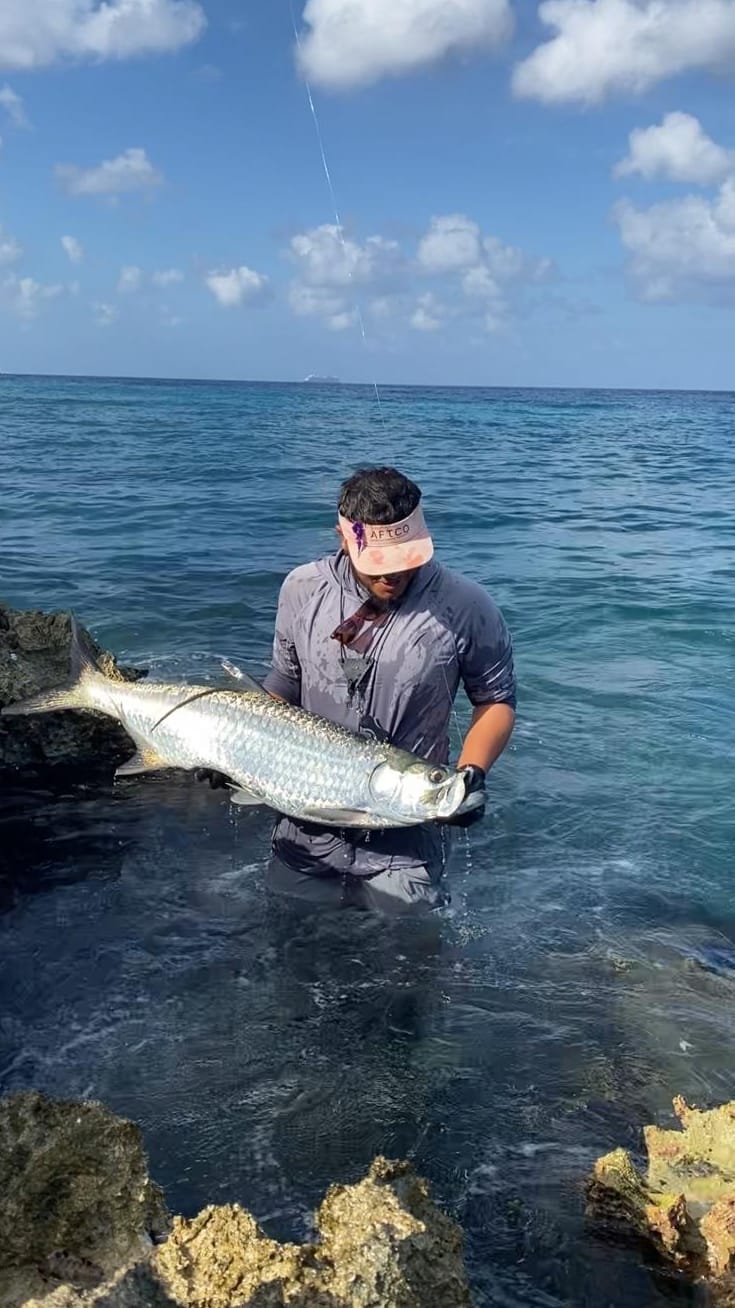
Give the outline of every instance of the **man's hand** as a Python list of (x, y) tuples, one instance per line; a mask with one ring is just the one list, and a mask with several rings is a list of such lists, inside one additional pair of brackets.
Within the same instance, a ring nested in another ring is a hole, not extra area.
[(483, 818), (485, 811), (485, 794), (486, 772), (481, 768), (475, 765), (465, 765), (457, 770), (465, 776), (465, 803), (470, 796), (476, 796), (475, 803), (465, 811), (461, 810), (451, 818), (442, 820), (442, 824), (465, 829), (475, 824)]
[(224, 789), (231, 784), (230, 780), (225, 774), (211, 769), (201, 768), (194, 771), (195, 780), (199, 782), (208, 782), (212, 790)]

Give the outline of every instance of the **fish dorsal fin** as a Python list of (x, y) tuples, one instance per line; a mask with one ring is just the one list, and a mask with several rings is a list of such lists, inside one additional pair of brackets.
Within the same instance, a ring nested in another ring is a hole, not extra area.
[(228, 676), (239, 683), (242, 689), (263, 694), (268, 693), (261, 684), (254, 679), (249, 674), (227, 659), (221, 659), (221, 666)]
[(118, 768), (115, 774), (118, 778), (144, 774), (162, 770), (172, 766), (164, 760), (151, 748), (143, 745), (132, 757)]

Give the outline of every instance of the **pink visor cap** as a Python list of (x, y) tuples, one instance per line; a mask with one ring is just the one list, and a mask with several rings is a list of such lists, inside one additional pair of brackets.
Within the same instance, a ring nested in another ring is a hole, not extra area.
[(433, 557), (434, 549), (432, 540), (427, 528), (420, 504), (409, 516), (402, 521), (387, 525), (374, 525), (350, 521), (339, 514), (339, 523), (345, 547), (354, 566), (359, 572), (371, 576), (388, 575), (417, 568), (428, 562)]

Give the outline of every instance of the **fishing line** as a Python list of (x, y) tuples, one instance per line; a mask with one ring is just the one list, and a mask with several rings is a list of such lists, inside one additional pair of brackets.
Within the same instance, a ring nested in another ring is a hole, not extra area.
[[(460, 755), (464, 742), (464, 736), (456, 707), (456, 696), (453, 697), (444, 665), (441, 664), (448, 694), (452, 703), (451, 714), (459, 741), (459, 749)], [(472, 843), (469, 828), (465, 827), (462, 833), (464, 837), (465, 871), (469, 875), (473, 872)]]
[[(353, 273), (349, 266), (349, 258), (340, 211), (325, 146), (311, 85), (309, 79), (304, 74), (304, 81), (309, 106), (314, 126), (323, 168), (333, 208), (338, 238), (344, 255), (349, 281), (354, 285)], [(357, 294), (353, 293), (354, 307), (364, 347), (369, 351), (369, 344), (362, 310)], [(292, 25), (299, 55), (302, 56), (302, 43), (296, 19), (293, 0), (289, 0), (289, 7)], [(381, 422), (385, 425), (385, 417), (377, 377), (372, 382)]]

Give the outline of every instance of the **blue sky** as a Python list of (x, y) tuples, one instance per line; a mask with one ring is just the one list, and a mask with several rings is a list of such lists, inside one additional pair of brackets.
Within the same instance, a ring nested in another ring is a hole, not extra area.
[[(302, 53), (296, 51), (288, 0), (3, 0), (0, 35), (0, 368), (6, 371), (279, 379), (326, 371), (346, 380), (448, 384), (732, 387), (735, 283), (735, 0), (546, 0), (539, 8), (523, 0), (312, 0), (293, 0)], [(311, 85), (342, 219), (337, 225), (307, 98), (306, 78)]]

